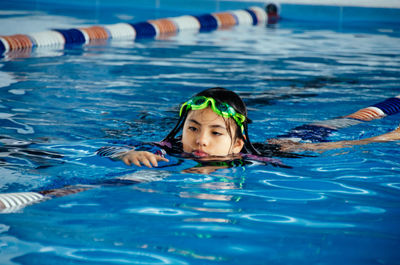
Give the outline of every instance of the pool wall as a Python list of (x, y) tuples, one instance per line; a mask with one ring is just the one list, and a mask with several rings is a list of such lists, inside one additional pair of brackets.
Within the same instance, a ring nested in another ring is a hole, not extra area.
[(339, 23), (343, 24), (354, 23), (389, 23), (398, 24), (400, 21), (400, 8), (367, 7), (345, 6), (309, 5), (307, 4), (280, 4), (280, 14), (282, 19), (301, 22), (303, 21), (325, 23), (323, 22), (332, 23)]
[[(173, 0), (134, 0), (136, 1), (122, 0), (115, 1), (109, 0), (73, 0), (65, 2), (50, 0), (14, 0), (9, 5), (15, 6), (17, 4), (29, 6), (30, 10), (49, 10), (57, 8), (66, 8), (77, 7), (93, 13), (106, 12), (111, 9), (117, 9), (129, 11), (129, 9), (155, 9), (164, 11), (175, 12), (177, 15), (206, 13), (248, 8), (250, 6), (256, 6), (265, 7), (268, 3), (273, 3), (279, 6), (279, 12), (282, 18), (286, 20), (329, 22), (373, 22), (396, 23), (400, 23), (400, 2), (388, 1), (361, 1), (315, 1), (311, 0), (297, 1), (268, 0), (264, 1), (240, 0), (235, 1), (231, 0), (224, 1), (218, 0), (193, 0), (189, 1)], [(2, 3), (4, 10), (8, 4), (7, 3)], [(162, 13), (157, 15), (163, 17)]]

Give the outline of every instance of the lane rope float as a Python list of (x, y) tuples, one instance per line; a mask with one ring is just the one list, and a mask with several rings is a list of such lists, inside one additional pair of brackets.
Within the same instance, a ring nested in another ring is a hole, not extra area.
[(164, 18), (135, 23), (120, 23), (111, 25), (83, 27), (68, 29), (54, 29), (42, 32), (27, 34), (19, 34), (7, 36), (0, 36), (0, 55), (12, 51), (20, 51), (40, 47), (49, 47), (53, 46), (62, 47), (73, 44), (84, 45), (94, 41), (116, 39), (124, 39), (133, 40), (143, 38), (155, 38), (163, 35), (176, 33), (186, 31), (193, 31), (200, 32), (211, 31), (241, 25), (264, 25), (269, 22), (274, 24), (279, 17), (277, 8), (274, 4), (270, 4), (264, 9), (256, 6), (241, 10), (222, 12), (193, 16), (187, 15), (169, 18)]

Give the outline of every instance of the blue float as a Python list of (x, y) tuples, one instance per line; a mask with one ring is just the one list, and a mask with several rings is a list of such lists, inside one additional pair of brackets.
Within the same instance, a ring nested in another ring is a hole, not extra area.
[(195, 18), (199, 21), (201, 28), (200, 26), (200, 31), (210, 31), (214, 30), (218, 28), (218, 23), (215, 17), (209, 14), (204, 14), (206, 15), (195, 16)]
[(136, 38), (144, 38), (157, 36), (155, 35), (157, 34), (156, 30), (153, 25), (152, 25), (148, 22), (139, 22), (141, 23), (129, 24), (135, 29), (136, 33)]
[(383, 111), (386, 115), (392, 115), (397, 113), (400, 112), (400, 99), (395, 97), (394, 98), (390, 98), (384, 101), (377, 104), (373, 105), (373, 107), (376, 107)]
[(253, 25), (256, 25), (258, 23), (258, 19), (256, 13), (250, 9), (245, 9), (245, 11), (247, 11), (251, 16), (253, 20)]
[(62, 34), (65, 40), (65, 44), (82, 44), (86, 42), (85, 36), (83, 34), (80, 30), (76, 29), (70, 29), (64, 30), (60, 29), (56, 29), (54, 30)]

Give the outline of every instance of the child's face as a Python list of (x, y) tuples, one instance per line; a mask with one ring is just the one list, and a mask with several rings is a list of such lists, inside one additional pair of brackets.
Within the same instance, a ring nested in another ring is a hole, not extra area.
[(229, 118), (228, 126), (230, 126), (230, 130), (232, 134), (232, 139), (230, 135), (229, 136), (227, 125), (224, 118), (215, 113), (211, 108), (207, 108), (200, 110), (191, 110), (188, 114), (183, 127), (182, 138), (183, 150), (188, 153), (192, 153), (197, 156), (206, 157), (210, 155), (215, 156), (225, 156), (238, 153), (240, 152), (244, 144), (243, 140), (237, 137), (235, 137), (236, 125), (232, 118)]

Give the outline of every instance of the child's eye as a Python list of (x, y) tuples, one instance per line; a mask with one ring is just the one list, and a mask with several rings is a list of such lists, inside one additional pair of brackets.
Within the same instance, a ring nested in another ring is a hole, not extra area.
[(191, 126), (188, 127), (189, 130), (194, 132), (198, 130), (196, 129), (198, 128)]
[(215, 131), (213, 132), (212, 133), (212, 134), (218, 136), (222, 135), (222, 133)]

